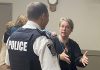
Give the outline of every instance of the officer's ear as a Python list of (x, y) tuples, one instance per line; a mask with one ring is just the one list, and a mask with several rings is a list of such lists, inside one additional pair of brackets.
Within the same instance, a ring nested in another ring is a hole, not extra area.
[(46, 14), (44, 12), (41, 16), (42, 19), (45, 19)]
[(44, 19), (44, 13), (39, 17), (41, 20), (42, 22)]

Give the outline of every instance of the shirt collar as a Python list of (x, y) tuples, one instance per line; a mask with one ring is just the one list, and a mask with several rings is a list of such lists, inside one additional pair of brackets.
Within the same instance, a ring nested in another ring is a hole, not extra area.
[(29, 21), (28, 19), (27, 23), (21, 28), (26, 28), (35, 29), (39, 28), (37, 29), (41, 30), (40, 26), (36, 23), (33, 21)]

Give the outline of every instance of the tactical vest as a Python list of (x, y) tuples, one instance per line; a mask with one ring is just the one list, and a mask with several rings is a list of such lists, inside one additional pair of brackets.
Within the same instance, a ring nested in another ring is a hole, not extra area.
[(37, 29), (29, 29), (19, 28), (17, 31), (12, 34), (7, 42), (8, 47), (9, 57), (11, 68), (11, 70), (41, 70), (40, 62), (39, 61), (39, 57), (34, 53), (33, 48), (33, 44), (37, 37), (41, 36), (41, 31), (40, 31)]

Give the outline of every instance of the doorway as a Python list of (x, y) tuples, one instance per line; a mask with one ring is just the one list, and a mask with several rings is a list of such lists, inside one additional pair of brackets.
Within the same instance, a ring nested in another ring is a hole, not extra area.
[(12, 3), (0, 3), (0, 46), (1, 48), (1, 43), (3, 35), (6, 29), (6, 28), (5, 24), (9, 21), (12, 20)]

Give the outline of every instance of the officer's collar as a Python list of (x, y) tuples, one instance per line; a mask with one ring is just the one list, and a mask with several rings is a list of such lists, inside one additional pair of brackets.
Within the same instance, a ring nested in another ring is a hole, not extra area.
[(42, 30), (38, 24), (33, 21), (27, 21), (27, 23), (21, 28), (25, 28), (36, 29)]

